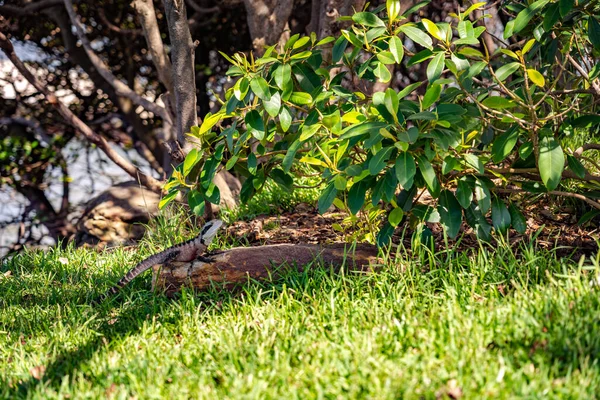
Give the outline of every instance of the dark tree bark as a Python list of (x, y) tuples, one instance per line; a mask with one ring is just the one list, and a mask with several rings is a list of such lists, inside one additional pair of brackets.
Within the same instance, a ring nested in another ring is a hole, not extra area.
[(163, 0), (168, 26), (171, 49), (171, 60), (173, 68), (172, 77), (176, 109), (176, 119), (174, 123), (177, 134), (176, 142), (172, 144), (171, 152), (175, 162), (182, 162), (190, 146), (186, 140), (185, 134), (190, 132), (192, 126), (198, 125), (196, 105), (196, 88), (194, 64), (194, 51), (195, 47), (190, 34), (185, 4), (182, 0)]
[(279, 43), (284, 43), (289, 37), (289, 30), (288, 21), (293, 8), (293, 0), (244, 0), (247, 16), (248, 25), (252, 40), (254, 51), (259, 55), (263, 55), (265, 47)]

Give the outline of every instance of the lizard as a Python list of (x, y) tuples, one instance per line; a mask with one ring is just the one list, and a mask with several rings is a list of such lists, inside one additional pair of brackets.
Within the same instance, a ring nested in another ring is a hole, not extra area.
[(210, 243), (223, 223), (221, 220), (215, 219), (205, 224), (197, 236), (189, 240), (166, 249), (143, 260), (125, 274), (118, 283), (94, 301), (94, 303), (99, 304), (109, 297), (115, 294), (136, 277), (153, 266), (158, 264), (162, 264), (173, 261), (184, 262), (189, 262), (202, 257)]

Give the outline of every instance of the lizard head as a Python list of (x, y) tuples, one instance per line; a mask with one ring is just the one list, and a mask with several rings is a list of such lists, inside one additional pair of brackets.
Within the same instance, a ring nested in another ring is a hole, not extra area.
[(208, 246), (211, 242), (218, 231), (223, 224), (223, 220), (215, 219), (208, 222), (203, 226), (201, 230), (200, 237), (202, 244)]

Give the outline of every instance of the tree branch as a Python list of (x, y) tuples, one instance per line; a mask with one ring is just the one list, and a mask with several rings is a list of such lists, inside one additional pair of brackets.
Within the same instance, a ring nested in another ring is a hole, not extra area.
[[(569, 197), (578, 199), (583, 201), (587, 203), (597, 209), (600, 209), (600, 203), (597, 202), (581, 194), (569, 192), (559, 191), (548, 191), (547, 194), (563, 197)], [(492, 191), (499, 193), (530, 193), (520, 188), (493, 188)]]
[(172, 65), (166, 53), (160, 33), (153, 3), (151, 0), (134, 0), (132, 4), (138, 15), (153, 63), (156, 67), (159, 78), (169, 93), (173, 93), (172, 70)]
[(74, 10), (72, 0), (64, 0), (65, 6), (75, 30), (77, 36), (82, 43), (84, 49), (90, 60), (99, 73), (107, 82), (113, 86), (118, 95), (128, 98), (134, 103), (143, 107), (147, 110), (159, 116), (163, 119), (169, 119), (168, 114), (164, 108), (144, 98), (138, 94), (112, 74), (109, 68), (104, 62), (93, 50), (90, 43), (85, 34), (84, 28), (78, 20)]
[(17, 16), (26, 16), (44, 9), (56, 6), (62, 4), (64, 0), (44, 0), (36, 2), (30, 3), (25, 6), (20, 6), (4, 5), (0, 6), (0, 14), (6, 15)]
[(68, 107), (58, 100), (56, 96), (48, 90), (48, 86), (39, 81), (27, 68), (15, 53), (12, 44), (4, 34), (0, 31), (0, 48), (7, 56), (17, 69), (27, 80), (31, 84), (40, 92), (44, 95), (47, 101), (54, 107), (65, 120), (85, 137), (89, 141), (94, 144), (99, 148), (114, 162), (128, 174), (135, 179), (139, 179), (140, 183), (152, 191), (161, 192), (161, 183), (149, 175), (143, 173), (111, 147), (109, 143), (101, 136), (92, 131), (90, 127), (70, 111)]
[(589, 143), (583, 145), (574, 151), (573, 156), (577, 158), (581, 157), (582, 153), (588, 150), (600, 150), (600, 144), (593, 143)]

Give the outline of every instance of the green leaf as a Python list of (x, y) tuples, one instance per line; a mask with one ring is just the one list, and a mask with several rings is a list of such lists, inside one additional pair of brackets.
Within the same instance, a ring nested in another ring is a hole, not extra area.
[(335, 199), (337, 194), (337, 190), (335, 187), (333, 182), (330, 182), (320, 196), (318, 200), (318, 210), (320, 214), (324, 214), (329, 208), (333, 203)]
[(480, 158), (476, 155), (471, 153), (466, 153), (465, 155), (464, 153), (464, 158), (467, 164), (475, 169), (476, 169), (479, 174), (484, 174), (484, 165)]
[(394, 148), (393, 146), (389, 146), (381, 149), (370, 159), (368, 167), (371, 175), (376, 175), (384, 169), (390, 156), (392, 151)]
[(522, 30), (528, 25), (530, 21), (550, 0), (538, 0), (531, 4), (525, 9), (520, 12), (514, 20), (513, 33), (514, 34), (518, 33)]
[(559, 3), (560, 11), (560, 15), (563, 17), (567, 15), (571, 10), (573, 6), (574, 2), (573, 0), (560, 0)]
[(341, 175), (337, 175), (334, 179), (334, 184), (337, 190), (341, 191), (345, 191), (347, 186), (347, 180)]
[(494, 109), (500, 109), (498, 110), (516, 107), (516, 103), (514, 101), (498, 96), (492, 96), (488, 97), (482, 101), (482, 104), (487, 107)]
[(479, 208), (472, 203), (470, 207), (465, 210), (465, 218), (468, 224), (475, 229), (478, 238), (483, 239), (481, 240), (489, 241), (490, 239), (491, 226)]
[(531, 81), (539, 87), (543, 87), (545, 84), (545, 80), (542, 74), (536, 70), (531, 68), (526, 70), (528, 76)]
[(335, 41), (335, 38), (331, 36), (328, 36), (324, 38), (317, 42), (315, 46), (318, 47), (322, 46), (324, 45)]
[(388, 88), (385, 92), (384, 100), (384, 104), (387, 110), (392, 116), (397, 123), (399, 122), (397, 117), (399, 102), (397, 94), (394, 89)]
[(370, 27), (385, 27), (385, 23), (379, 18), (375, 14), (368, 12), (359, 12), (352, 15), (352, 20), (357, 23)]
[(376, 240), (376, 242), (378, 247), (382, 248), (388, 245), (391, 239), (394, 232), (394, 227), (392, 226), (388, 223), (384, 223), (377, 235)]
[(281, 96), (279, 92), (277, 92), (272, 95), (268, 101), (263, 101), (263, 104), (265, 109), (270, 116), (274, 118), (278, 115), (281, 108)]
[(297, 105), (307, 105), (311, 104), (313, 100), (311, 95), (307, 93), (303, 92), (293, 92), (290, 97), (289, 101)]
[[(250, 129), (253, 136), (260, 140), (264, 137), (264, 133), (265, 129), (263, 119), (259, 112), (257, 110), (253, 110), (248, 112), (245, 117), (245, 121), (247, 125)], [(258, 138), (257, 135), (263, 137)], [(253, 133), (257, 131), (257, 134)]]
[(289, 174), (278, 168), (274, 168), (270, 173), (269, 176), (279, 185), (289, 192), (293, 191), (293, 178)]
[(517, 142), (519, 135), (519, 131), (515, 126), (496, 138), (493, 143), (492, 148), (492, 158), (495, 163), (498, 163), (505, 159), (512, 151)]
[(366, 179), (354, 183), (350, 189), (348, 193), (348, 207), (352, 214), (356, 214), (362, 207), (364, 203), (367, 189), (369, 188), (370, 182)]
[(475, 182), (475, 196), (477, 200), (479, 208), (483, 214), (486, 214), (489, 210), (491, 206), (491, 194), (486, 184), (481, 180), (478, 177)]
[(408, 61), (407, 66), (411, 67), (427, 60), (433, 58), (433, 53), (430, 49), (426, 49), (417, 53), (411, 57)]
[(437, 115), (432, 112), (428, 111), (425, 111), (417, 113), (411, 115), (406, 119), (409, 120), (420, 120), (431, 121), (436, 120), (438, 119)]
[(521, 65), (517, 62), (511, 62), (513, 63), (506, 64), (496, 70), (495, 73), (496, 76), (499, 81), (502, 82), (511, 75), (519, 69)]
[(525, 217), (523, 215), (513, 203), (511, 203), (508, 210), (510, 215), (511, 221), (513, 227), (518, 233), (523, 234), (526, 232), (527, 228)]
[(257, 167), (257, 159), (255, 154), (254, 153), (250, 153), (247, 159), (247, 166), (248, 170), (252, 175), (256, 175)]
[(438, 84), (434, 84), (429, 87), (424, 96), (422, 102), (421, 106), (422, 110), (426, 110), (438, 100), (440, 96), (442, 90), (442, 86)]
[(471, 188), (467, 182), (461, 179), (459, 180), (457, 185), (456, 196), (457, 200), (461, 206), (465, 209), (469, 207), (473, 199), (473, 192)]
[(441, 190), (440, 185), (434, 170), (430, 163), (426, 158), (422, 156), (417, 156), (417, 162), (422, 175), (425, 181), (427, 189), (433, 198), (438, 198)]
[(431, 61), (430, 61), (426, 71), (428, 82), (432, 83), (440, 77), (443, 70), (444, 64), (444, 60), (445, 54), (442, 52), (438, 52)]
[(399, 225), (404, 215), (404, 211), (399, 207), (393, 209), (392, 210), (388, 216), (388, 222), (389, 222), (391, 226), (395, 227)]
[(234, 96), (240, 101), (242, 101), (245, 97), (248, 91), (249, 87), (249, 83), (246, 77), (242, 77), (235, 83), (233, 88), (234, 92)]
[(321, 124), (315, 124), (311, 125), (303, 125), (301, 129), (301, 134), (299, 140), (301, 141), (305, 141), (312, 137), (322, 126)]
[(440, 194), (439, 201), (437, 209), (440, 216), (440, 221), (445, 230), (446, 234), (451, 238), (454, 239), (459, 232), (462, 221), (462, 213), (461, 206), (450, 190), (443, 190)]
[(563, 151), (559, 143), (551, 136), (544, 136), (539, 143), (539, 150), (538, 165), (541, 179), (548, 190), (554, 190), (560, 182), (564, 166), (564, 156)]
[(401, 7), (400, 0), (386, 0), (386, 8), (389, 19), (392, 22), (394, 22), (400, 13), (401, 9)]
[(446, 175), (457, 168), (460, 164), (457, 158), (453, 156), (449, 155), (444, 158), (444, 159), (442, 163), (442, 175)]
[(207, 114), (204, 119), (198, 131), (198, 134), (194, 136), (199, 137), (210, 131), (224, 116), (224, 115), (221, 111), (214, 114)]
[(269, 88), (268, 84), (265, 79), (259, 76), (255, 76), (250, 82), (250, 86), (254, 94), (262, 100), (266, 101), (270, 99), (270, 95)]
[(292, 48), (294, 49), (298, 49), (304, 46), (310, 41), (310, 37), (306, 36), (304, 36), (296, 41), (293, 45)]
[(417, 82), (407, 86), (398, 93), (398, 99), (401, 100), (423, 84), (423, 82)]
[(461, 39), (472, 37), (474, 37), (474, 35), (473, 24), (468, 20), (463, 20), (458, 23), (457, 30)]
[(342, 135), (338, 138), (341, 140), (347, 139), (365, 134), (374, 130), (374, 131), (379, 132), (379, 129), (388, 125), (381, 122), (362, 122), (357, 124), (352, 125), (346, 128), (342, 131)]
[(197, 162), (201, 160), (201, 156), (196, 148), (193, 148), (186, 156), (183, 165), (183, 175), (186, 176), (190, 173), (191, 169), (197, 164)]
[(292, 122), (292, 118), (289, 111), (285, 105), (281, 110), (279, 114), (279, 119), (281, 127), (284, 133), (288, 131), (290, 127)]
[(589, 39), (593, 46), (596, 50), (600, 50), (600, 24), (596, 18), (590, 15), (588, 22), (588, 35)]
[(210, 203), (215, 204), (219, 204), (220, 200), (220, 192), (219, 188), (215, 184), (211, 182), (204, 194), (205, 199), (207, 199)]
[(400, 25), (400, 31), (402, 32), (409, 38), (414, 42), (430, 50), (433, 50), (432, 40), (426, 33), (419, 29), (414, 26), (408, 25)]
[(487, 2), (483, 1), (485, 2), (478, 2), (473, 4), (463, 12), (461, 16), (463, 20), (467, 18), (472, 12), (480, 8), (485, 5), (486, 5)]
[(203, 216), (205, 208), (205, 200), (203, 194), (195, 190), (193, 190), (188, 193), (187, 197), (189, 206), (193, 213), (198, 216)]
[[(544, 15), (543, 26), (544, 31), (549, 32), (554, 26), (559, 19), (560, 18), (559, 3), (554, 3), (549, 6), (546, 11)], [(568, 0), (569, 3), (572, 3), (572, 0)]]
[(395, 167), (395, 171), (398, 182), (404, 189), (408, 189), (413, 185), (414, 177), (416, 173), (416, 165), (413, 156), (406, 152), (404, 152), (399, 154), (396, 160)]
[(288, 64), (280, 64), (273, 72), (273, 78), (276, 84), (280, 89), (285, 91), (291, 83), (291, 66)]
[(397, 64), (400, 64), (404, 56), (404, 50), (402, 42), (397, 36), (393, 36), (390, 38), (389, 45), (389, 49), (393, 56)]
[(162, 209), (167, 205), (174, 200), (179, 192), (176, 188), (170, 192), (161, 199), (158, 206), (160, 210), (161, 209)]
[(377, 59), (382, 63), (386, 65), (390, 65), (396, 63), (394, 56), (391, 52), (387, 51), (382, 51), (377, 54)]
[(282, 162), (282, 165), (283, 169), (286, 173), (289, 172), (293, 164), (296, 152), (299, 150), (303, 143), (299, 140), (296, 140), (291, 144), (286, 153)]
[(332, 59), (333, 63), (338, 63), (342, 58), (348, 44), (348, 41), (342, 36), (340, 36), (335, 42), (332, 51)]
[(511, 222), (511, 216), (505, 204), (496, 196), (492, 204), (492, 222), (495, 230), (501, 233), (505, 233), (510, 226)]
[(586, 170), (585, 168), (578, 159), (573, 156), (569, 155), (567, 155), (567, 160), (569, 168), (577, 176), (582, 179), (585, 178), (586, 174)]
[(375, 67), (373, 71), (374, 75), (378, 78), (380, 82), (385, 83), (389, 82), (391, 79), (391, 74), (389, 70), (385, 64), (381, 62), (377, 61), (376, 63), (375, 61)]
[(445, 41), (446, 37), (434, 22), (428, 19), (422, 17), (421, 21), (423, 25), (431, 36), (441, 41)]

